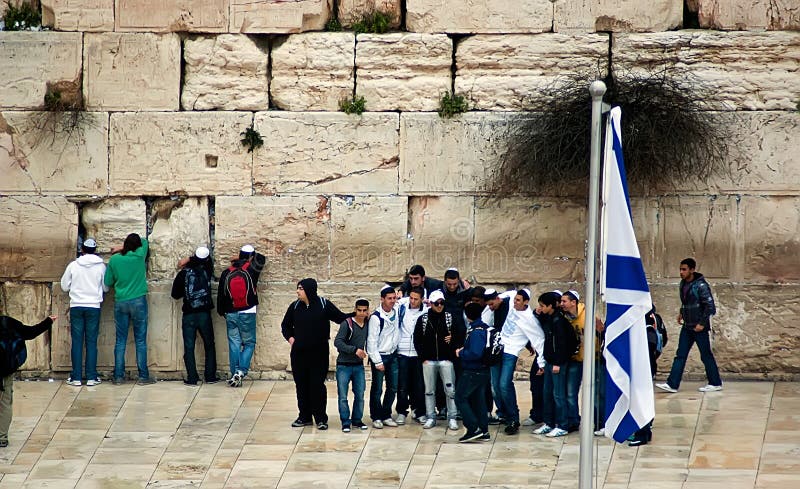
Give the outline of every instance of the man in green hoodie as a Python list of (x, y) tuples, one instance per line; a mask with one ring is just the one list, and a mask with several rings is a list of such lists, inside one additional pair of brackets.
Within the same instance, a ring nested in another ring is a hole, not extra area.
[(116, 331), (114, 379), (113, 384), (118, 385), (124, 383), (125, 367), (125, 353), (128, 335), (129, 323), (133, 324), (139, 385), (147, 385), (156, 382), (150, 377), (147, 362), (147, 342), (148, 308), (147, 301), (146, 260), (149, 249), (148, 241), (133, 233), (127, 236), (123, 245), (111, 248), (113, 255), (109, 261), (104, 278), (105, 286), (115, 288), (115, 299), (114, 312)]

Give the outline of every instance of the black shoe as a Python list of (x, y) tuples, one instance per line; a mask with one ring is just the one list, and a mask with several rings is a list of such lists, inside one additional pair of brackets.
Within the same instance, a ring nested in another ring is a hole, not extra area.
[(517, 421), (511, 421), (506, 427), (504, 431), (507, 435), (513, 435), (518, 433), (519, 431), (520, 423)]
[(477, 439), (482, 442), (491, 440), (491, 437), (489, 433), (487, 432), (483, 433), (481, 433), (481, 436)]
[(488, 424), (491, 425), (499, 425), (504, 420), (496, 415), (492, 415), (488, 417)]
[(328, 425), (327, 422), (320, 422), (315, 426), (320, 430), (326, 430), (328, 429)]
[(468, 432), (463, 435), (463, 436), (458, 439), (459, 443), (464, 443), (472, 441), (478, 439), (483, 435), (480, 431), (477, 431), (473, 433)]
[(114, 385), (123, 385), (125, 382), (124, 378), (118, 377), (114, 377), (112, 383)]
[(8, 447), (8, 443), (9, 444), (8, 440), (0, 440), (0, 448), (3, 448)]
[(309, 426), (313, 425), (311, 421), (305, 421), (300, 418), (298, 418), (290, 424), (293, 427), (300, 427)]
[(151, 385), (156, 383), (155, 378), (154, 380), (152, 377), (142, 378), (141, 378), (137, 381), (137, 385), (142, 386), (147, 385)]
[(352, 423), (353, 428), (357, 428), (361, 430), (367, 430), (368, 428), (368, 426), (362, 422)]
[(220, 382), (222, 379), (218, 377), (216, 377), (206, 380), (205, 381), (206, 384), (214, 384)]
[(191, 386), (197, 386), (199, 382), (195, 381), (184, 380), (183, 383), (184, 385)]
[(637, 438), (629, 442), (629, 446), (634, 447), (635, 447), (648, 444), (648, 442), (646, 438)]
[(578, 425), (572, 425), (574, 426), (569, 426), (566, 431), (569, 433), (576, 432), (577, 432), (580, 430), (580, 426)]

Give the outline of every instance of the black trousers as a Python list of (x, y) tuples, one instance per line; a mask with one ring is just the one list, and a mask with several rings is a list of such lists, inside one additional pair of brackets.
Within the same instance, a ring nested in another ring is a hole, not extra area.
[(211, 316), (209, 311), (203, 311), (205, 312), (185, 313), (182, 318), (182, 329), (184, 345), (184, 361), (187, 373), (187, 382), (198, 382), (199, 376), (196, 368), (195, 351), (195, 347), (196, 337), (199, 332), (204, 346), (205, 356), (205, 362), (204, 377), (207, 382), (217, 378), (217, 369), (214, 334), (213, 332)]
[(544, 375), (536, 375), (536, 373), (539, 369), (538, 363), (534, 361), (531, 367), (530, 374), (530, 388), (532, 399), (532, 407), (529, 414), (531, 419), (536, 423), (540, 423), (544, 421), (543, 401), (544, 379)]
[(296, 351), (293, 347), (290, 356), (293, 378), (295, 383), (299, 418), (304, 421), (309, 421), (313, 419), (316, 423), (327, 422), (328, 418), (326, 411), (327, 395), (325, 384), (329, 366), (329, 355), (327, 346), (323, 349), (307, 350)]

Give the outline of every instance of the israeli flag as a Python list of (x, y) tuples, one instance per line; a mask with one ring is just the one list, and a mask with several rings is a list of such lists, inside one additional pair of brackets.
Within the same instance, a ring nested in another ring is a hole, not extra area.
[(604, 156), (604, 202), (603, 225), (604, 248), (603, 253), (603, 287), (607, 308), (604, 358), (607, 369), (605, 410), (607, 417), (605, 428), (605, 435), (621, 443), (654, 418), (654, 398), (646, 332), (645, 315), (651, 308), (652, 302), (633, 227), (623, 156), (620, 124), (621, 112), (618, 106), (611, 110), (607, 123)]

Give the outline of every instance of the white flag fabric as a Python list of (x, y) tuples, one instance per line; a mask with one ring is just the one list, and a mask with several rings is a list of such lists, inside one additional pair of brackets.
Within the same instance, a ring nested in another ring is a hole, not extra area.
[(607, 417), (605, 431), (606, 436), (621, 443), (636, 431), (649, 423), (654, 417), (654, 398), (646, 332), (645, 315), (651, 309), (652, 301), (634, 232), (623, 159), (620, 121), (622, 112), (616, 107), (611, 110), (607, 125), (604, 155), (604, 183), (605, 208), (603, 223), (604, 246), (603, 257), (605, 298), (607, 307), (604, 357), (607, 369), (605, 413)]

